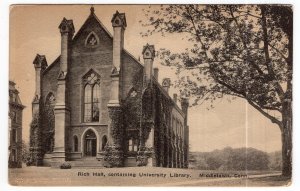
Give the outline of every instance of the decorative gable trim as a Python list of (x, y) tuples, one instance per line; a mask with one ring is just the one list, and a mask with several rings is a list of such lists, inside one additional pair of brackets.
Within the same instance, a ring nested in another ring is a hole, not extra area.
[(89, 20), (91, 19), (95, 19), (100, 26), (108, 36), (109, 38), (113, 39), (113, 36), (112, 35), (108, 30), (97, 17), (95, 14), (90, 14), (90, 15), (86, 20), (82, 26), (76, 34), (73, 39), (73, 41), (77, 39), (78, 39), (82, 32), (86, 27), (86, 24), (87, 26)]

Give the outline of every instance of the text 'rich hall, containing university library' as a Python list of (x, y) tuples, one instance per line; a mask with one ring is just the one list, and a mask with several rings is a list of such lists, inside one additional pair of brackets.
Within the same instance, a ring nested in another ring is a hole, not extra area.
[(36, 85), (35, 94), (32, 104), (32, 110), (33, 116), (30, 129), (30, 165), (58, 167), (66, 161), (74, 166), (99, 166), (114, 167), (151, 166), (175, 168), (188, 168), (189, 140), (189, 131), (187, 123), (187, 116), (189, 104), (187, 98), (180, 98), (180, 108), (177, 104), (177, 94), (172, 99), (168, 93), (170, 86), (170, 78), (164, 78), (161, 86), (158, 82), (158, 69), (153, 67), (153, 61), (155, 54), (154, 46), (148, 44), (141, 48), (144, 62), (143, 64), (124, 49), (124, 33), (127, 26), (125, 14), (117, 12), (112, 16), (113, 37), (95, 15), (93, 6), (88, 18), (75, 36), (72, 20), (63, 19), (59, 26), (61, 37), (61, 54), (51, 65), (47, 65), (46, 57), (38, 54), (33, 62), (36, 75)]

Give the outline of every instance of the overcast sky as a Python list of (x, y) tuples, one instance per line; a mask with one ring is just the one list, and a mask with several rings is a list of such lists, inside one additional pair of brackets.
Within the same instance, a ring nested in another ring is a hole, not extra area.
[[(31, 102), (33, 98), (35, 85), (34, 67), (32, 62), (37, 53), (46, 55), (48, 64), (52, 63), (60, 53), (60, 35), (58, 27), (63, 17), (69, 19), (73, 19), (76, 33), (90, 14), (90, 6), (67, 5), (54, 6), (44, 5), (42, 6), (16, 6), (11, 9), (10, 18), (10, 79), (16, 82), (19, 90), (22, 102), (26, 107), (23, 113), (23, 140), (29, 141), (29, 126), (31, 119)], [(240, 99), (230, 102), (224, 98), (217, 101), (214, 109), (207, 110), (207, 103), (189, 109), (188, 123), (190, 128), (190, 143), (191, 151), (210, 151), (216, 149), (221, 149), (227, 146), (236, 147), (252, 147), (269, 152), (281, 149), (280, 132), (279, 128), (246, 103), (245, 101)], [(126, 13), (127, 25), (125, 33), (125, 48), (133, 55), (137, 58), (141, 56), (142, 48), (146, 43), (154, 44), (156, 49), (162, 48), (166, 48), (177, 51), (184, 47), (188, 46), (185, 41), (181, 40), (181, 36), (173, 35), (162, 37), (158, 34), (146, 38), (140, 36), (140, 31), (146, 30), (140, 25), (139, 20), (144, 19), (142, 9), (148, 7), (143, 5), (137, 6), (129, 6), (95, 5), (95, 14), (112, 34), (112, 27), (110, 21), (112, 16), (116, 10)], [(160, 66), (156, 61), (153, 66), (159, 68), (159, 79), (160, 83), (163, 77), (169, 77), (174, 81), (176, 77), (173, 70), (168, 67)], [(178, 92), (178, 90), (171, 89), (170, 93)]]

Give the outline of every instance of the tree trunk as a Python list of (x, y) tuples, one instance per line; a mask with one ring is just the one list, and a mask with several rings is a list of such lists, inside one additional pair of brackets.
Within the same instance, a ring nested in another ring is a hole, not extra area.
[(292, 107), (291, 100), (285, 100), (283, 103), (283, 108), (282, 106), (283, 111), (282, 116), (282, 124), (283, 124), (281, 129), (282, 149), (282, 176), (291, 177), (292, 175)]

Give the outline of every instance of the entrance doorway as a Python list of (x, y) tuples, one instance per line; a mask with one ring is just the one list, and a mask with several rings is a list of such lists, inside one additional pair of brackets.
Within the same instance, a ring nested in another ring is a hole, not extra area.
[(85, 145), (84, 146), (84, 152), (85, 156), (96, 156), (97, 146), (97, 139), (95, 134), (92, 130), (88, 130), (85, 135), (84, 140)]

